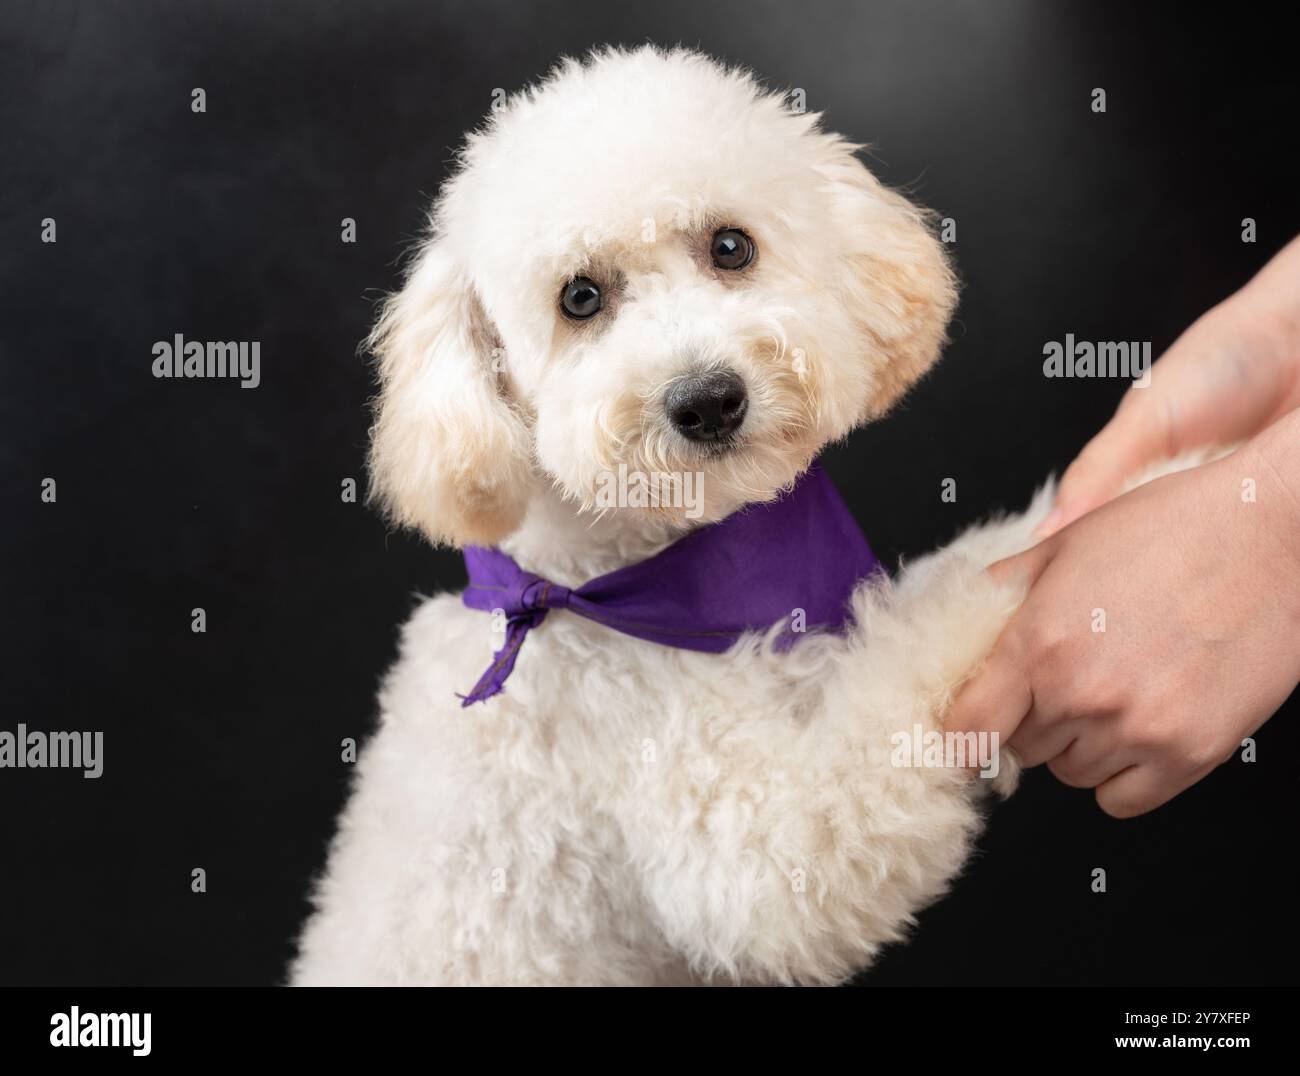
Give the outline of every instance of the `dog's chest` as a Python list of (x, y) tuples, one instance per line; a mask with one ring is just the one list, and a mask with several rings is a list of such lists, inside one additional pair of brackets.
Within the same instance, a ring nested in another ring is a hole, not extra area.
[(763, 718), (754, 703), (736, 700), (774, 698), (782, 690), (764, 666), (737, 667), (727, 655), (696, 654), (635, 639), (558, 610), (527, 635), (501, 694), (486, 701), (462, 707), (461, 701), (493, 661), (502, 636), (492, 631), (492, 615), (463, 607), (455, 596), (446, 595), (426, 601), (404, 629), (402, 655), (382, 693), (386, 725), (410, 735), (413, 748), (458, 775), (473, 774), (492, 782), (513, 771), (523, 780), (541, 782), (565, 796), (583, 784), (605, 800), (617, 789), (641, 788), (665, 760), (698, 750), (737, 724), (750, 724)]

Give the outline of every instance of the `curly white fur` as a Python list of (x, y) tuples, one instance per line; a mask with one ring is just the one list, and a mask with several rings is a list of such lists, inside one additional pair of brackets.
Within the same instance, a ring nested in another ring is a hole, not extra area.
[[(834, 983), (865, 967), (961, 869), (979, 825), (983, 782), (958, 769), (892, 766), (890, 736), (901, 730), (936, 730), (955, 691), (986, 654), (1023, 595), (991, 581), (982, 568), (1026, 548), (1052, 497), (1045, 489), (1027, 513), (973, 530), (888, 583), (862, 584), (854, 599), (855, 625), (846, 637), (811, 637), (787, 653), (754, 635), (721, 657), (653, 646), (560, 612), (531, 634), (502, 696), (463, 711), (459, 701), (491, 659), (490, 618), (447, 594), (425, 600), (404, 630), (400, 657), (382, 689), (382, 725), (365, 749), (291, 977), (300, 984), (630, 984), (687, 982)], [(670, 510), (592, 512), (591, 488), (604, 467), (703, 472), (706, 522), (786, 489), (824, 444), (881, 412), (937, 358), (956, 289), (923, 213), (871, 177), (847, 143), (760, 89), (751, 77), (690, 52), (643, 49), (566, 62), (470, 138), (404, 289), (388, 303), (374, 335), (381, 380), (372, 459), (375, 492), (396, 519), (446, 543), (498, 542), (525, 567), (569, 587), (657, 551), (692, 525)], [(658, 404), (665, 383), (683, 371), (722, 364), (740, 372), (752, 407), (732, 452), (705, 452), (673, 433)], [(714, 272), (700, 250), (718, 225), (743, 226), (759, 243), (759, 260), (742, 275)], [(608, 284), (609, 305), (592, 324), (567, 323), (556, 308), (561, 285), (578, 272)], [(999, 790), (1014, 787), (1016, 766), (1005, 758)]]

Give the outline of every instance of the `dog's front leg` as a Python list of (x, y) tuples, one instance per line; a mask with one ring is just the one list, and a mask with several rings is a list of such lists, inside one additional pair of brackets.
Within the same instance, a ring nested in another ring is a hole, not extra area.
[(996, 584), (982, 570), (990, 560), (1026, 545), (1033, 517), (1019, 517), (962, 538), (953, 548), (921, 561), (892, 584), (864, 585), (855, 597), (856, 625), (844, 641), (810, 640), (787, 654), (733, 651), (726, 680), (694, 705), (679, 742), (670, 746), (654, 810), (643, 811), (635, 824), (646, 861), (645, 884), (665, 935), (700, 974), (730, 981), (827, 983), (841, 981), (868, 964), (882, 945), (901, 938), (920, 909), (940, 895), (964, 863), (980, 823), (980, 793), (992, 786), (1009, 791), (1018, 769), (1009, 754), (984, 759), (998, 780), (987, 782), (915, 738), (932, 739), (955, 692), (990, 649), (1023, 595), (1018, 587)]

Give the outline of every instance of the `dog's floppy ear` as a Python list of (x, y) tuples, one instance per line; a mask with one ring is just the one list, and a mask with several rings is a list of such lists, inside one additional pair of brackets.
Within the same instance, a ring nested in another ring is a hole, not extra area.
[(941, 244), (932, 233), (932, 215), (884, 185), (856, 158), (854, 146), (839, 142), (823, 170), (830, 181), (847, 250), (841, 283), (848, 305), (872, 344), (878, 364), (875, 372), (876, 390), (862, 418), (879, 416), (928, 370), (938, 357), (946, 339), (946, 329), (957, 299), (957, 283)]
[(525, 423), (505, 396), (494, 355), (495, 333), (472, 287), (441, 242), (431, 240), (413, 266), (401, 291), (388, 298), (367, 344), (378, 359), (380, 388), (371, 435), (371, 493), (398, 523), (421, 529), (434, 543), (491, 545), (517, 528), (524, 513), (530, 476), (530, 438)]

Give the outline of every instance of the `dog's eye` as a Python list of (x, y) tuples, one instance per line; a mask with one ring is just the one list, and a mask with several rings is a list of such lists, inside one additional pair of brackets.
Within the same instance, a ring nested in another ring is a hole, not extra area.
[(602, 306), (602, 296), (599, 286), (589, 278), (578, 276), (569, 281), (562, 290), (560, 302), (562, 310), (568, 317), (579, 320), (585, 320), (597, 314)]
[(752, 260), (755, 253), (755, 244), (744, 232), (734, 228), (724, 228), (715, 233), (711, 243), (711, 256), (714, 264), (719, 268), (729, 270), (737, 270), (745, 268)]

